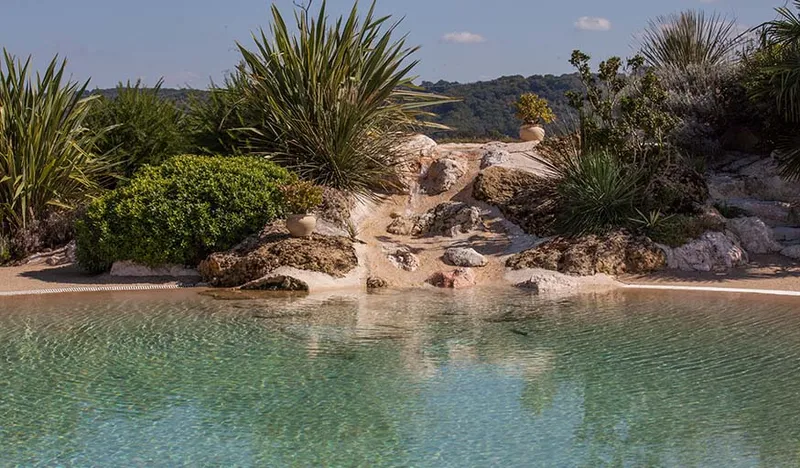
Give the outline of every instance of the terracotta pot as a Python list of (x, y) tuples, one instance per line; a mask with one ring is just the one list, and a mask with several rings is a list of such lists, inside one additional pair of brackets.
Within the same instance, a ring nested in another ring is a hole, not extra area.
[(316, 226), (317, 220), (315, 216), (310, 214), (297, 214), (293, 215), (289, 215), (286, 221), (286, 226), (292, 236), (297, 238), (310, 237), (314, 231)]
[(520, 127), (519, 134), (520, 139), (527, 142), (534, 141), (540, 142), (544, 140), (545, 136), (545, 130), (541, 126), (537, 125), (529, 125), (527, 124)]

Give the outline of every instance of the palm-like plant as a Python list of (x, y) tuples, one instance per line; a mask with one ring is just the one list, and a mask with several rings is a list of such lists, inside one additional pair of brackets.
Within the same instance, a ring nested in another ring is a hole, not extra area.
[(679, 13), (657, 17), (650, 21), (644, 32), (641, 44), (641, 53), (650, 65), (659, 67), (663, 66), (686, 67), (692, 65), (716, 65), (730, 60), (737, 45), (736, 22), (716, 14), (708, 16), (702, 11), (688, 10)]
[(316, 18), (310, 18), (306, 8), (295, 13), (297, 35), (292, 34), (277, 7), (272, 7), (271, 39), (262, 29), (254, 38), (256, 45), (254, 52), (239, 44), (244, 61), (239, 70), (246, 80), (243, 113), (253, 120), (248, 145), (251, 152), (265, 155), (297, 172), (301, 177), (323, 185), (369, 197), (376, 191), (392, 190), (399, 185), (398, 168), (404, 161), (399, 143), (418, 122), (417, 118), (424, 107), (450, 101), (444, 98), (415, 90), (410, 73), (418, 62), (410, 59), (418, 47), (406, 47), (405, 36), (396, 41), (391, 37), (398, 23), (389, 23), (390, 17), (375, 17), (375, 2), (361, 19), (355, 4), (348, 16), (329, 23), (324, 0)]
[(64, 80), (65, 62), (54, 58), (42, 75), (37, 73), (34, 80), (30, 67), (30, 59), (22, 63), (3, 50), (4, 61), (0, 66), (0, 213), (2, 217), (0, 231), (11, 232), (25, 228), (33, 221), (42, 217), (52, 208), (70, 208), (89, 194), (99, 190), (97, 180), (108, 173), (110, 164), (92, 153), (98, 135), (85, 129), (84, 124), (93, 97), (83, 98), (88, 82), (82, 85)]
[[(777, 8), (778, 17), (774, 20), (765, 23), (756, 28), (761, 34), (761, 47), (752, 53), (748, 58), (753, 68), (749, 85), (751, 97), (758, 101), (772, 103), (780, 118), (792, 126), (800, 121), (800, 0), (794, 0), (795, 11), (786, 7)], [(777, 147), (783, 175), (788, 178), (800, 178), (800, 137), (792, 130), (777, 138)]]

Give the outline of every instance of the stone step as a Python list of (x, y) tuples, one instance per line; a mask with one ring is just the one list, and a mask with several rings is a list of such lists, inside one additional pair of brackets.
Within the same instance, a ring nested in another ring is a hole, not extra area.
[(800, 228), (796, 227), (782, 226), (777, 226), (773, 228), (775, 240), (783, 244), (795, 244), (800, 243)]
[(736, 198), (723, 201), (724, 205), (742, 210), (750, 216), (758, 217), (767, 225), (771, 227), (781, 226), (794, 227), (800, 227), (800, 220), (792, 205), (786, 202), (757, 200), (749, 198)]

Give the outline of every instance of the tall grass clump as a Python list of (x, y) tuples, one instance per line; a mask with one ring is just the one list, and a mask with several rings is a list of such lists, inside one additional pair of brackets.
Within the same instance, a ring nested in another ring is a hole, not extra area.
[[(160, 97), (161, 81), (151, 88), (143, 87), (139, 80), (134, 85), (129, 82), (117, 85), (115, 98), (100, 97), (89, 116), (87, 125), (103, 132), (98, 141), (98, 148), (116, 162), (118, 171), (126, 177), (130, 177), (138, 168), (146, 164), (158, 164), (172, 156), (182, 153), (187, 145), (183, 124), (184, 114), (173, 102)], [(102, 131), (107, 128), (111, 130)]]
[(708, 16), (702, 11), (689, 10), (659, 17), (649, 21), (641, 42), (641, 53), (650, 66), (673, 66), (682, 68), (692, 65), (717, 65), (731, 60), (738, 43), (735, 20), (716, 14)]
[(238, 70), (244, 80), (244, 101), (241, 111), (252, 125), (245, 141), (249, 152), (266, 156), (298, 173), (303, 178), (321, 185), (364, 196), (398, 188), (401, 184), (398, 172), (404, 157), (399, 144), (419, 122), (417, 118), (424, 107), (448, 101), (440, 97), (415, 90), (411, 73), (418, 62), (411, 58), (418, 48), (407, 46), (405, 36), (395, 39), (394, 34), (398, 23), (390, 23), (390, 16), (376, 17), (374, 1), (365, 16), (361, 17), (355, 4), (348, 16), (329, 22), (325, 1), (314, 19), (305, 8), (295, 12), (295, 26), (289, 27), (277, 7), (272, 7), (272, 23), (269, 34), (262, 30), (254, 36), (255, 46), (253, 50), (239, 44), (244, 63)]
[[(64, 78), (65, 62), (54, 58), (43, 72), (34, 74), (31, 69), (30, 59), (22, 62), (3, 50), (3, 61), (0, 65), (0, 215), (0, 236), (24, 237), (54, 211), (69, 210), (101, 190), (98, 181), (110, 173), (111, 163), (93, 153), (98, 136), (103, 132), (90, 132), (84, 124), (94, 97), (83, 98), (88, 82), (79, 85)], [(15, 256), (27, 254), (27, 248), (16, 248)]]

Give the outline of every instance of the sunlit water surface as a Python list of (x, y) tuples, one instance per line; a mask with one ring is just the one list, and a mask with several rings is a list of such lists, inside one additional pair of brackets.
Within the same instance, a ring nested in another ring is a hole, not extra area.
[(706, 296), (682, 293), (640, 293), (553, 300), (505, 290), (492, 292), (397, 292), (346, 299), (262, 298), (223, 301), (191, 292), (79, 295), (1, 300), (0, 305), (0, 465), (32, 466), (489, 466), (797, 466), (800, 461), (800, 302), (741, 296)]

